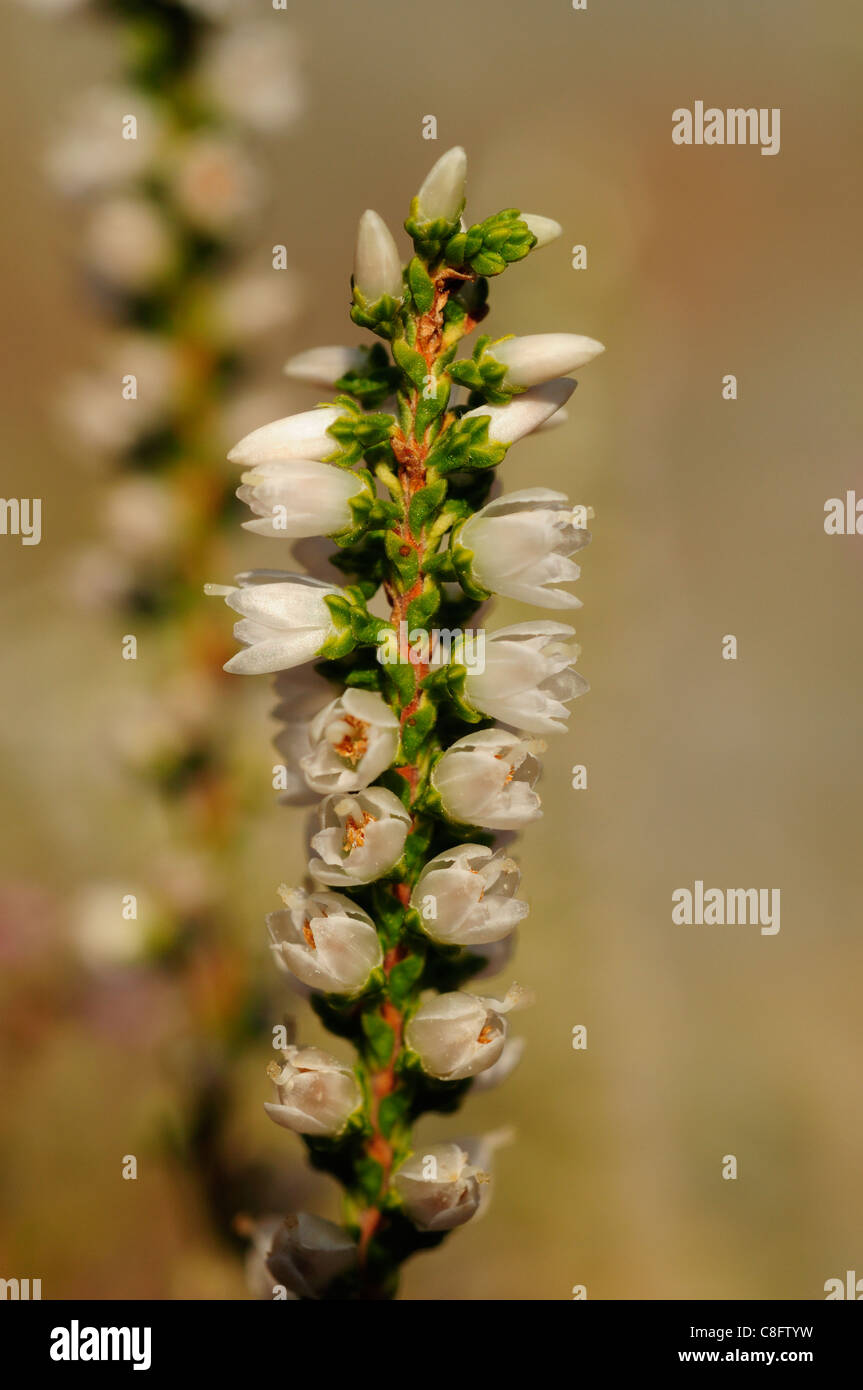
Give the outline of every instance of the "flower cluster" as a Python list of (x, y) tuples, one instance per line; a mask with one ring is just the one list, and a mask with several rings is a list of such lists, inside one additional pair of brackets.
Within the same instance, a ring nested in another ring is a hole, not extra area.
[(268, 1272), (298, 1298), (392, 1297), (402, 1261), (475, 1216), (488, 1190), (488, 1175), (470, 1140), (422, 1146), (413, 1129), (424, 1112), (455, 1110), (466, 1092), (504, 1078), (520, 1058), (520, 1043), (509, 1035), (509, 1013), (526, 999), (517, 985), (497, 999), (469, 989), (471, 979), (498, 968), (529, 908), (518, 895), (520, 870), (505, 848), (494, 848), (490, 831), (516, 831), (542, 814), (537, 786), (545, 737), (565, 730), (571, 702), (589, 688), (575, 668), (579, 650), (570, 625), (545, 619), (482, 631), (481, 661), (465, 620), (495, 592), (557, 610), (579, 606), (570, 586), (580, 573), (571, 556), (587, 544), (586, 513), (560, 493), (538, 487), (491, 496), (495, 470), (512, 445), (556, 419), (575, 387), (569, 375), (603, 351), (593, 339), (562, 333), (478, 340), (470, 357), (459, 357), (460, 341), (485, 318), (489, 279), (560, 233), (552, 221), (510, 209), (472, 224), (464, 219), (466, 155), (457, 147), (438, 160), (415, 197), (405, 225), (414, 246), (407, 266), (381, 217), (369, 210), (360, 219), (352, 284), (351, 318), (383, 341), (372, 347), (324, 347), (302, 353), (287, 364), (288, 376), (334, 393), (328, 403), (255, 429), (228, 456), (242, 470), (238, 495), (254, 516), (247, 525), (261, 535), (303, 542), (318, 534), (333, 542), (326, 570), (311, 559), (306, 573), (271, 569), (242, 574), (232, 586), (209, 585), (239, 615), (233, 631), (240, 646), (226, 670), (277, 674), (279, 748), (287, 763), (286, 801), (318, 804), (309, 844), (307, 888), (281, 889), (285, 906), (267, 919), (273, 953), (335, 1035), (354, 1044), (353, 1062), (314, 1048), (290, 1045), (269, 1069), (275, 1094), (266, 1111), (277, 1123), (302, 1135), (315, 1165), (335, 1175), (346, 1189), (343, 1226), (305, 1215), (291, 1218), (272, 1235)]
[(46, 172), (82, 229), (80, 256), (96, 306), (108, 323), (101, 365), (81, 368), (64, 389), (63, 417), (108, 475), (98, 540), (78, 561), (73, 590), (83, 606), (109, 607), (141, 644), (135, 696), (122, 703), (111, 739), (122, 760), (161, 801), (167, 833), (143, 890), (141, 919), (126, 920), (121, 889), (111, 881), (101, 894), (90, 892), (75, 943), (87, 966), (103, 976), (120, 956), (143, 993), (155, 980), (176, 997), (183, 1035), (194, 1040), (174, 1069), (179, 1094), (173, 1146), (199, 1180), (202, 1203), (222, 1239), (235, 1240), (230, 1223), (237, 1206), (252, 1196), (230, 1133), (234, 1055), (256, 1038), (255, 1021), (266, 1011), (261, 984), (232, 936), (226, 904), (239, 808), (224, 747), (233, 694), (220, 669), (230, 648), (216, 614), (201, 611), (200, 588), (230, 544), (235, 481), (231, 470), (213, 461), (261, 409), (260, 395), (243, 387), (253, 336), (282, 326), (296, 313), (298, 290), (295, 274), (274, 264), (272, 247), (248, 246), (244, 231), (264, 189), (248, 150), (261, 136), (292, 126), (304, 100), (294, 41), (286, 15), (234, 0), (42, 0), (42, 9), (80, 11), (121, 54), (115, 78), (81, 95), (60, 122)]

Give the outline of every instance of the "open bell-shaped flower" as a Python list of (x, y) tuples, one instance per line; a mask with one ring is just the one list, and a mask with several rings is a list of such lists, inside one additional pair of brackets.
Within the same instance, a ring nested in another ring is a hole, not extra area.
[(444, 812), (454, 821), (503, 830), (518, 829), (541, 815), (540, 797), (533, 789), (542, 769), (536, 755), (543, 750), (543, 746), (502, 729), (487, 729), (463, 736), (445, 751), (432, 772), (432, 785), (440, 795)]
[(370, 882), (389, 872), (401, 858), (412, 817), (394, 793), (380, 786), (373, 786), (351, 794), (337, 793), (326, 798), (320, 809), (321, 830), (313, 836), (311, 843), (318, 856), (309, 862), (309, 873), (319, 882), (337, 887), (347, 887)]
[(372, 971), (381, 965), (383, 958), (382, 947), (373, 921), (359, 906), (341, 894), (319, 891), (310, 894), (300, 889), (293, 891), (281, 890), (286, 909), (268, 914), (266, 919), (273, 952), (278, 964), (311, 989), (351, 997), (364, 989)]
[(273, 1083), (275, 1099), (263, 1107), (274, 1123), (300, 1134), (334, 1137), (341, 1133), (351, 1116), (362, 1103), (362, 1093), (352, 1068), (329, 1054), (316, 1048), (290, 1045), (282, 1050), (283, 1064), (274, 1061), (269, 1064), (268, 1073)]
[(312, 750), (301, 759), (302, 771), (308, 785), (321, 794), (356, 791), (368, 786), (390, 766), (397, 750), (399, 738), (399, 720), (378, 692), (349, 687), (314, 718), (308, 729), (308, 738)]
[(465, 697), (474, 708), (517, 729), (533, 733), (565, 732), (569, 711), (566, 704), (589, 690), (588, 682), (572, 668), (581, 648), (569, 640), (575, 631), (567, 625), (548, 621), (512, 625), (486, 634), (485, 657), (482, 668), (468, 669), (465, 679)]
[(234, 626), (234, 636), (245, 648), (225, 663), (224, 669), (232, 673), (259, 674), (285, 670), (314, 659), (337, 629), (325, 600), (328, 595), (341, 595), (339, 588), (308, 576), (278, 571), (251, 571), (237, 576), (237, 586), (206, 585), (204, 590), (211, 595), (222, 596), (228, 605), (242, 616)]
[(480, 1184), (484, 1175), (469, 1162), (468, 1154), (456, 1143), (445, 1142), (432, 1145), (413, 1154), (403, 1162), (395, 1174), (393, 1182), (409, 1218), (419, 1229), (427, 1231), (447, 1231), (466, 1223), (479, 1208), (481, 1197)]
[(332, 536), (353, 525), (351, 502), (370, 491), (366, 478), (357, 475), (353, 470), (314, 460), (293, 458), (268, 460), (257, 464), (242, 474), (242, 484), (237, 490), (236, 496), (248, 505), (257, 519), (243, 523), (243, 529), (279, 539), (298, 539), (321, 535)]
[(502, 1002), (461, 991), (455, 991), (434, 996), (422, 1003), (408, 1024), (405, 1037), (409, 1047), (418, 1057), (425, 1072), (439, 1080), (454, 1081), (472, 1077), (493, 1065), (502, 1054), (507, 1035), (506, 1012), (528, 1001), (519, 986), (512, 986)]
[(542, 488), (529, 488), (497, 497), (469, 518), (454, 537), (457, 555), (470, 551), (469, 566), (471, 579), (490, 592), (551, 608), (580, 607), (580, 601), (574, 594), (552, 586), (576, 580), (580, 574), (579, 566), (567, 557), (590, 543), (590, 532), (576, 524), (576, 514), (565, 494)]
[(497, 941), (507, 936), (528, 913), (528, 905), (514, 896), (519, 886), (520, 872), (516, 863), (504, 853), (477, 844), (461, 844), (438, 855), (423, 868), (411, 896), (411, 905), (419, 913), (423, 929), (430, 938), (442, 944), (468, 946)]
[(320, 1297), (335, 1278), (348, 1272), (357, 1260), (357, 1246), (346, 1230), (334, 1223), (306, 1212), (300, 1212), (285, 1219), (274, 1232), (266, 1266), (274, 1280), (299, 1298), (315, 1299)]

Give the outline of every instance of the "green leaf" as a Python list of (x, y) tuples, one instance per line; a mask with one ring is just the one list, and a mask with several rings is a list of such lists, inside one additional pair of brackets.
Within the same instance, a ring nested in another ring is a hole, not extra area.
[(404, 1086), (382, 1098), (378, 1113), (378, 1125), (385, 1138), (389, 1139), (394, 1129), (403, 1127), (408, 1123), (410, 1116), (410, 1106), (411, 1102), (409, 1092)]
[(393, 338), (401, 327), (401, 302), (386, 294), (373, 302), (368, 301), (355, 285), (352, 292), (353, 300), (350, 315), (353, 321), (360, 326), (368, 329), (387, 340)]
[(423, 390), (428, 374), (428, 368), (425, 358), (417, 351), (408, 345), (404, 338), (395, 339), (392, 345), (393, 355), (397, 363), (413, 385), (419, 390)]
[(434, 284), (425, 266), (420, 258), (415, 256), (408, 265), (408, 281), (417, 311), (421, 315), (428, 313), (434, 303)]
[(402, 732), (402, 748), (405, 762), (414, 762), (422, 751), (436, 723), (437, 714), (435, 703), (424, 693), (416, 709), (405, 722)]
[(424, 967), (424, 957), (415, 951), (392, 968), (389, 975), (388, 992), (391, 1001), (396, 1008), (401, 1009), (420, 978)]
[(447, 491), (447, 485), (445, 479), (439, 479), (416, 492), (411, 500), (409, 510), (409, 523), (412, 531), (416, 536), (425, 528), (429, 521), (436, 513), (445, 499)]
[(490, 416), (472, 416), (454, 421), (439, 437), (430, 451), (427, 460), (427, 467), (443, 475), (456, 470), (461, 471), (489, 468), (501, 462), (507, 451), (507, 445), (490, 441), (488, 435)]
[(377, 1067), (386, 1067), (392, 1058), (395, 1044), (395, 1036), (393, 1028), (381, 1018), (377, 1012), (369, 1012), (362, 1015), (362, 1028), (367, 1044), (366, 1050), (369, 1056)]
[(416, 549), (402, 538), (396, 531), (390, 530), (385, 533), (385, 548), (388, 559), (398, 575), (400, 583), (404, 591), (410, 590), (416, 582), (419, 572), (419, 561)]

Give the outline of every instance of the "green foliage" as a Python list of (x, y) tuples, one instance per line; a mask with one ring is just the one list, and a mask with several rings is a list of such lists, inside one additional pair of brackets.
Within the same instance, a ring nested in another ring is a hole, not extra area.
[(490, 417), (482, 415), (457, 419), (443, 431), (429, 452), (427, 467), (435, 476), (448, 474), (455, 471), (467, 471), (491, 468), (500, 463), (506, 454), (507, 445), (490, 441), (488, 434)]
[(401, 322), (401, 302), (388, 295), (381, 296), (377, 301), (369, 302), (355, 285), (352, 290), (352, 306), (349, 315), (357, 325), (368, 329), (384, 339), (392, 339), (398, 333)]
[(351, 396), (367, 410), (376, 410), (390, 394), (394, 394), (399, 381), (399, 370), (392, 365), (382, 344), (376, 344), (363, 349), (365, 360), (362, 366), (350, 370), (334, 384), (339, 393)]
[(478, 276), (488, 277), (500, 274), (510, 263), (523, 259), (536, 244), (536, 238), (522, 218), (518, 209), (506, 209), (469, 228), (465, 232), (459, 231), (445, 244), (444, 253), (447, 264), (459, 268), (467, 266)]

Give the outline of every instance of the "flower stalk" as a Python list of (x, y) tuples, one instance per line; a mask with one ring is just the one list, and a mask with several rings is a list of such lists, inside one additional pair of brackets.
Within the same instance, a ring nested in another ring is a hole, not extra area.
[[(270, 928), (278, 961), (312, 990), (312, 1006), (330, 1031), (354, 1046), (359, 1100), (349, 1114), (333, 1106), (335, 1081), (320, 1082), (317, 1114), (327, 1131), (313, 1130), (314, 1118), (302, 1121), (312, 1164), (335, 1177), (345, 1190), (342, 1234), (353, 1242), (351, 1259), (331, 1278), (310, 1280), (307, 1273), (288, 1290), (299, 1298), (380, 1299), (394, 1297), (402, 1263), (416, 1252), (438, 1244), (484, 1206), (488, 1174), (475, 1167), (470, 1152), (495, 1147), (466, 1140), (423, 1147), (415, 1128), (426, 1112), (454, 1112), (478, 1078), (508, 1074), (521, 1052), (517, 1040), (509, 1038), (508, 1013), (528, 1000), (516, 985), (501, 999), (485, 997), (467, 987), (498, 962), (528, 906), (517, 898), (518, 867), (493, 841), (491, 830), (516, 830), (542, 813), (535, 789), (543, 746), (529, 735), (565, 731), (569, 703), (588, 687), (573, 669), (572, 629), (560, 623), (526, 623), (480, 635), (475, 648), (466, 625), (500, 578), (501, 590), (551, 607), (575, 606), (567, 589), (547, 588), (579, 575), (567, 556), (587, 543), (583, 508), (572, 508), (564, 495), (534, 488), (487, 504), (495, 470), (512, 444), (537, 430), (564, 405), (575, 384), (555, 374), (583, 365), (602, 350), (596, 341), (571, 334), (502, 340), (479, 337), (471, 357), (458, 357), (462, 341), (486, 316), (489, 279), (552, 238), (556, 224), (508, 209), (471, 226), (463, 221), (466, 158), (460, 149), (445, 153), (420, 187), (405, 225), (414, 254), (403, 268), (393, 237), (376, 213), (360, 218), (350, 317), (383, 341), (373, 348), (315, 348), (288, 363), (288, 374), (320, 386), (330, 370), (337, 398), (316, 411), (263, 426), (232, 452), (241, 464), (252, 462), (261, 477), (311, 443), (311, 458), (377, 484), (349, 500), (351, 523), (328, 529), (330, 490), (317, 493), (320, 523), (338, 547), (330, 563), (343, 572), (345, 584), (268, 569), (243, 576), (226, 601), (245, 616), (234, 632), (244, 647), (228, 669), (279, 670), (280, 710), (309, 709), (304, 725), (295, 717), (278, 746), (290, 749), (307, 787), (323, 793), (309, 879), (330, 895), (286, 891), (290, 915), (272, 914)], [(311, 702), (295, 666), (312, 660), (331, 701)], [(275, 1279), (287, 1263), (278, 1256), (285, 1244), (296, 1245), (297, 1216), (275, 1237), (268, 1268)], [(297, 1057), (273, 1071), (281, 1114)], [(313, 1063), (338, 1078), (339, 1096), (350, 1095), (345, 1062)], [(265, 523), (268, 494), (240, 493)], [(315, 501), (303, 503), (304, 528)], [(371, 601), (386, 599), (387, 618)], [(487, 653), (484, 663), (471, 660), (475, 650)]]

